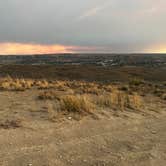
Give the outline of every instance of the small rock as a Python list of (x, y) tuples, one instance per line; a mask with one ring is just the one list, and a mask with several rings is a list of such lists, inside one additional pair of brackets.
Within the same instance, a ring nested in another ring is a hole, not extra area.
[(157, 132), (155, 131), (151, 131), (152, 134), (157, 134)]
[(71, 118), (73, 117), (68, 117), (69, 120), (73, 119)]

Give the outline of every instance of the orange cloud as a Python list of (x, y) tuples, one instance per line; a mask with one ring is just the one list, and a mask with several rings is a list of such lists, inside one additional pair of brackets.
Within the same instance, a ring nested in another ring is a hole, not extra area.
[(72, 50), (73, 47), (72, 46), (56, 45), (48, 45), (32, 44), (15, 43), (0, 43), (0, 54), (3, 55), (17, 55), (34, 54), (45, 54), (62, 53), (70, 53), (74, 52)]

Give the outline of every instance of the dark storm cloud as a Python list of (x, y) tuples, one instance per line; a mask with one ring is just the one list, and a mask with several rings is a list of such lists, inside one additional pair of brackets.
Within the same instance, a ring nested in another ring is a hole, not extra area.
[(155, 44), (166, 43), (166, 32), (165, 34), (166, 24), (165, 20), (166, 14), (166, 0), (89, 0), (72, 0), (68, 1), (64, 0), (0, 0), (0, 43), (9, 42), (27, 43), (50, 44), (59, 44), (66, 45), (85, 46), (94, 47), (103, 48), (107, 51), (118, 52), (142, 51), (148, 46)]

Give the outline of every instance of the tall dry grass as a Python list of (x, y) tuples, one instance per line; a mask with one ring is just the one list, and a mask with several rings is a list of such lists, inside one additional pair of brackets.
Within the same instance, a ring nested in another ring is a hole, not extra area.
[(119, 91), (115, 91), (109, 94), (101, 95), (96, 98), (95, 97), (95, 102), (98, 106), (103, 107), (116, 108), (121, 110), (125, 110), (126, 108), (139, 109), (142, 105), (143, 103), (141, 97), (137, 94), (130, 95), (124, 92)]
[(10, 90), (23, 91), (27, 89), (33, 88), (32, 87), (34, 83), (34, 81), (30, 79), (24, 80), (26, 79), (14, 79), (10, 77), (6, 77), (8, 78), (1, 79), (0, 82), (0, 89), (5, 90)]
[[(60, 105), (62, 110), (66, 110), (68, 112), (88, 112), (92, 109), (92, 105), (96, 104), (98, 106), (102, 107), (117, 108), (121, 110), (125, 110), (126, 108), (139, 109), (143, 103), (142, 99), (137, 93), (133, 92), (129, 95), (128, 91), (125, 86), (124, 87), (119, 89), (120, 88), (116, 85), (112, 84), (105, 85), (107, 84), (102, 84), (94, 82), (76, 81), (64, 81), (50, 80), (52, 81), (41, 79), (43, 80), (21, 79), (17, 79), (9, 77), (1, 79), (0, 80), (0, 89), (3, 90), (10, 90), (23, 91), (27, 89), (35, 88), (43, 90), (50, 90), (48, 91), (43, 91), (38, 95), (39, 99), (47, 100), (58, 100), (60, 101)], [(131, 84), (137, 85), (142, 83), (143, 82), (139, 80), (135, 80), (131, 82), (133, 83)], [(61, 95), (58, 94), (57, 91), (61, 91)], [(90, 100), (90, 94), (92, 100)], [(64, 94), (64, 97), (60, 97), (63, 96)]]
[(87, 96), (83, 95), (66, 95), (68, 96), (64, 96), (61, 100), (60, 104), (61, 110), (66, 111), (70, 113), (90, 113), (93, 108), (93, 104), (92, 104)]

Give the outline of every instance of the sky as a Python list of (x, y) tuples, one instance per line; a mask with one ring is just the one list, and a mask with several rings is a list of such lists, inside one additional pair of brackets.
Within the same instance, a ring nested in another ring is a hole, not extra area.
[(0, 54), (31, 54), (54, 53), (131, 53), (135, 52), (140, 53), (166, 53), (166, 0), (67, 0), (0, 0)]

